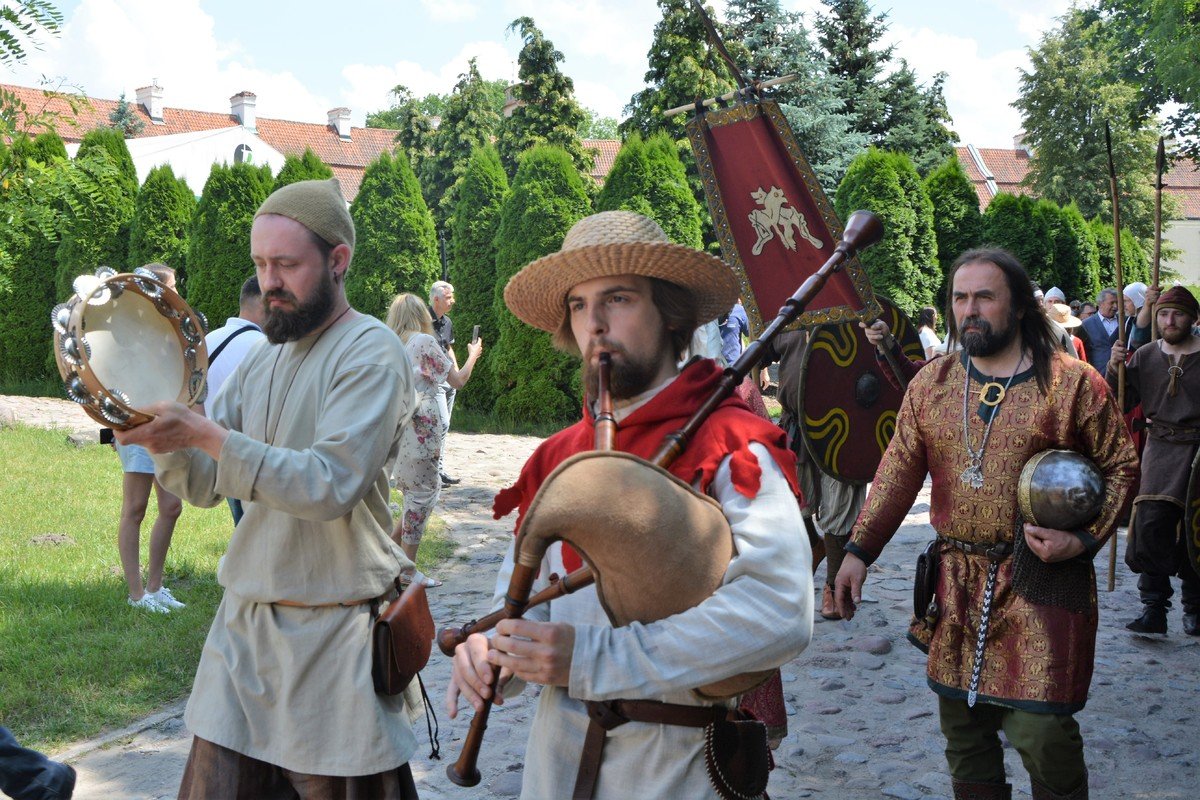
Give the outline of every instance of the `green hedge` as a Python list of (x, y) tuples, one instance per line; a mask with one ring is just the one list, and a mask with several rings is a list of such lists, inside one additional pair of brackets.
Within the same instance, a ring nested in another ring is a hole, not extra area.
[(152, 168), (136, 198), (130, 231), (129, 266), (134, 267), (153, 262), (162, 262), (175, 269), (177, 287), (181, 293), (186, 291), (186, 261), (191, 223), (197, 202), (192, 190), (182, 178), (177, 178), (169, 164)]

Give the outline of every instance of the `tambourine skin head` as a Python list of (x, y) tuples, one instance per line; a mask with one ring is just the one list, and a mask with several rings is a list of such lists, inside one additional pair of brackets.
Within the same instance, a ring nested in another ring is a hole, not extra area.
[(1054, 449), (1047, 449), (1031, 457), (1022, 470), (1018, 484), (1018, 502), (1025, 521), (1040, 527), (1065, 531), (1076, 531), (1084, 527), (1100, 513), (1105, 499), (1105, 481), (1098, 467), (1088, 458), (1074, 451)]
[(203, 338), (204, 326), (200, 317), (180, 296), (156, 278), (151, 271), (140, 268), (133, 273), (116, 274), (110, 268), (101, 268), (96, 275), (81, 275), (73, 282), (74, 296), (51, 313), (56, 359), (68, 398), (80, 404), (90, 416), (102, 425), (125, 430), (152, 420), (152, 416), (140, 410), (156, 402), (173, 401), (191, 405), (201, 401), (206, 387), (207, 353)]

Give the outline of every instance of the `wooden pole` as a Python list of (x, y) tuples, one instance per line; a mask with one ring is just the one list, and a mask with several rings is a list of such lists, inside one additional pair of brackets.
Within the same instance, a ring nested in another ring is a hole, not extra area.
[[(1118, 339), (1122, 345), (1126, 345), (1124, 303), (1124, 285), (1121, 258), (1119, 192), (1112, 150), (1110, 125), (1106, 122), (1105, 127), (1105, 142), (1107, 151), (1114, 234), (1113, 264), (1116, 282), (1118, 322)], [(1115, 590), (1115, 573), (1117, 562), (1117, 539), (1115, 532), (1110, 541), (1109, 568), (1106, 591), (1111, 592)], [(1123, 361), (1118, 367), (1117, 400), (1119, 408), (1124, 415), (1125, 387), (1125, 365)]]
[[(1162, 221), (1161, 216), (1162, 206), (1163, 176), (1165, 169), (1165, 153), (1164, 138), (1159, 137), (1156, 158), (1156, 173), (1154, 219), (1155, 234), (1153, 252), (1152, 275), (1152, 286), (1159, 290), (1162, 235)], [(1158, 333), (1155, 309), (1152, 304), (1149, 310), (1151, 323), (1151, 341), (1158, 337)]]
[[(752, 84), (759, 90), (788, 84), (797, 80), (799, 75), (792, 74)], [(721, 102), (726, 102), (735, 98), (744, 91), (740, 89), (728, 92), (718, 97), (705, 99), (699, 102), (704, 107), (708, 107)], [(664, 116), (668, 118), (687, 112), (695, 108), (695, 102), (665, 110)]]

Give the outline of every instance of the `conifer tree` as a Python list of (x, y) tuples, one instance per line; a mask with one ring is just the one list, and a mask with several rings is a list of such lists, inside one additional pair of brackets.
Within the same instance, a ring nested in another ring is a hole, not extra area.
[(700, 208), (689, 186), (686, 172), (674, 143), (666, 132), (660, 131), (646, 142), (635, 132), (628, 138), (620, 151), (596, 201), (596, 210), (629, 210), (655, 219), (673, 242), (696, 248), (703, 247)]
[(1048, 215), (1036, 208), (1037, 202), (1028, 196), (1000, 193), (992, 200), (983, 216), (983, 239), (988, 245), (1002, 247), (1012, 252), (1025, 268), (1032, 280), (1047, 288), (1056, 282), (1053, 270), (1054, 239)]
[(560, 147), (570, 155), (578, 171), (585, 172), (591, 168), (594, 159), (583, 148), (577, 132), (586, 118), (575, 97), (573, 80), (561, 72), (558, 65), (564, 57), (529, 17), (519, 17), (509, 27), (509, 31), (519, 31), (524, 44), (518, 56), (518, 82), (513, 91), (518, 104), (502, 127), (497, 143), (497, 148), (507, 172), (512, 175), (517, 167), (518, 156), (530, 147), (539, 144), (547, 144)]
[(130, 231), (130, 249), (129, 264), (131, 268), (153, 262), (162, 262), (176, 270), (176, 284), (181, 294), (186, 291), (186, 260), (190, 227), (196, 204), (196, 199), (191, 189), (182, 178), (176, 178), (170, 164), (165, 164), (151, 169), (137, 196)]
[(1054, 285), (1062, 289), (1066, 298), (1071, 299), (1094, 296), (1099, 289), (1099, 255), (1094, 235), (1076, 206), (1070, 204), (1063, 208), (1054, 207), (1060, 220), (1054, 228)]
[(138, 186), (136, 170), (121, 133), (111, 128), (97, 128), (85, 134), (75, 157), (75, 163), (82, 164), (93, 158), (106, 161), (117, 177), (98, 195), (80, 197), (81, 205), (66, 209), (62, 221), (62, 234), (57, 248), (58, 270), (58, 296), (65, 296), (70, 292), (73, 281), (78, 275), (94, 271), (98, 266), (108, 266), (120, 272), (128, 268), (128, 238)]
[(828, 12), (818, 14), (815, 24), (818, 34), (818, 40), (828, 59), (829, 72), (842, 80), (844, 110), (854, 121), (855, 128), (869, 136), (872, 142), (877, 142), (885, 132), (883, 125), (887, 108), (887, 94), (884, 87), (885, 73), (895, 47), (879, 48), (878, 43), (888, 29), (886, 13), (872, 16), (868, 0), (821, 0)]
[[(1139, 281), (1149, 284), (1152, 276), (1150, 259), (1137, 236), (1127, 228), (1123, 227), (1121, 231), (1121, 262), (1124, 285)], [(1112, 223), (1096, 216), (1088, 222), (1097, 245), (1098, 255), (1098, 278), (1101, 288), (1114, 287), (1116, 283), (1114, 240)]]
[(213, 164), (193, 216), (188, 243), (186, 298), (192, 306), (206, 315), (211, 325), (218, 326), (227, 318), (238, 315), (240, 287), (254, 270), (250, 258), (250, 234), (254, 215), (272, 189), (274, 182), (269, 166), (238, 165)]
[(440, 272), (434, 223), (407, 158), (401, 150), (393, 156), (385, 152), (367, 167), (358, 193), (350, 209), (356, 228), (357, 239), (352, 264), (346, 278), (346, 294), (351, 305), (360, 311), (383, 319), (394, 296), (402, 292), (411, 292), (421, 295)]
[(950, 266), (961, 253), (980, 244), (982, 220), (978, 194), (957, 157), (952, 156), (947, 159), (925, 179), (925, 186), (933, 207), (934, 226), (937, 243), (938, 260), (941, 268), (941, 288), (938, 293), (939, 308), (945, 298), (945, 282), (948, 276)]
[(127, 101), (124, 92), (122, 92), (116, 106), (110, 114), (108, 119), (111, 126), (126, 137), (135, 137), (142, 133), (144, 126), (143, 121), (139, 118), (133, 105)]
[[(476, 149), (468, 161), (455, 193), (454, 212), (450, 220), (450, 282), (455, 286), (456, 304), (451, 315), (457, 331), (467, 331), (479, 324), (481, 338), (488, 351), (497, 345), (499, 329), (495, 310), (497, 234), (502, 203), (508, 188), (508, 181), (494, 147), (489, 144)], [(496, 396), (494, 372), (495, 355), (486, 351), (476, 364), (471, 379), (459, 393), (456, 405), (489, 414), (494, 410)]]
[(332, 169), (319, 158), (310, 148), (306, 147), (302, 156), (288, 155), (275, 180), (272, 192), (286, 185), (305, 180), (322, 180), (334, 177)]
[(491, 353), (497, 391), (496, 414), (505, 418), (567, 421), (578, 418), (580, 401), (577, 360), (552, 348), (549, 334), (535, 329), (518, 320), (505, 306), (502, 292), (509, 279), (529, 262), (559, 249), (570, 227), (589, 212), (588, 195), (572, 157), (560, 147), (538, 146), (525, 153), (501, 210), (497, 241), (495, 306), (500, 335)]

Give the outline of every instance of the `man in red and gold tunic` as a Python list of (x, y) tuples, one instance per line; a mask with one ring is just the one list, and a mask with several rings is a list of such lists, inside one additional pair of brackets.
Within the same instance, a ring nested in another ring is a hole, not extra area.
[[(1085, 705), (1093, 667), (1097, 614), (1093, 557), (1110, 535), (1126, 505), (1138, 463), (1120, 414), (1102, 377), (1092, 367), (1063, 353), (1033, 296), (1029, 277), (1007, 250), (985, 249), (965, 252), (953, 266), (947, 318), (964, 351), (933, 362), (917, 374), (905, 395), (894, 436), (885, 454), (866, 505), (857, 521), (835, 589), (842, 614), (852, 616), (868, 569), (908, 514), (928, 470), (932, 477), (931, 523), (938, 535), (937, 613), (912, 622), (909, 639), (928, 653), (927, 683), (939, 696), (940, 719), (956, 798), (1010, 798), (998, 733), (1002, 728), (1030, 773), (1035, 800), (1089, 796), (1082, 740), (1073, 714)], [(1023, 524), (1017, 502), (1018, 477), (1029, 457), (1049, 448), (1076, 450), (1094, 461), (1105, 477), (1106, 495), (1101, 514), (1082, 530), (1060, 531)]]

